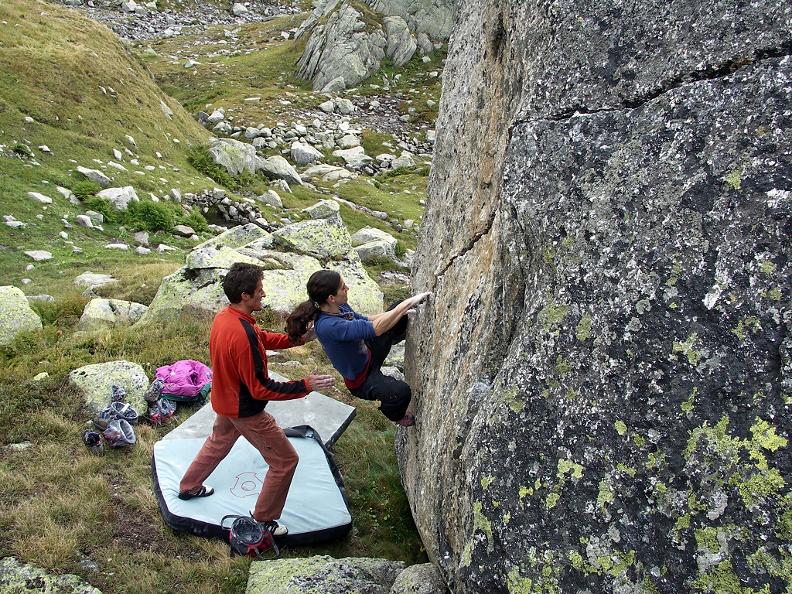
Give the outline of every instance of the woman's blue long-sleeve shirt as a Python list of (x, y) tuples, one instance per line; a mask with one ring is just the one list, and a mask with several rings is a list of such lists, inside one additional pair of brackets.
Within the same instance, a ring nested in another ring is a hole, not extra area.
[(365, 373), (368, 368), (371, 355), (365, 341), (372, 339), (376, 336), (372, 322), (345, 304), (340, 306), (338, 315), (321, 312), (315, 322), (314, 329), (317, 336), (335, 369), (342, 375), (347, 386), (353, 388), (358, 386), (365, 378)]

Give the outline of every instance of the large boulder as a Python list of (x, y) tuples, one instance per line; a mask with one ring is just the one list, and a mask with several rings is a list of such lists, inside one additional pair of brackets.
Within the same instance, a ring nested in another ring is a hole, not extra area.
[(265, 561), (254, 561), (251, 565), (246, 594), (269, 594), (275, 592), (279, 594), (346, 594), (354, 592), (360, 594), (388, 594), (397, 576), (404, 568), (404, 562), (369, 558), (349, 558), (335, 559), (326, 555), (304, 558), (280, 559)]
[(334, 7), (324, 23), (315, 25), (297, 64), (299, 77), (310, 80), (315, 91), (326, 90), (329, 84), (340, 79), (341, 89), (351, 87), (366, 79), (378, 70), (385, 55), (386, 38), (382, 28), (378, 25), (371, 27), (362, 13), (346, 2), (342, 2), (338, 7)]
[(212, 246), (216, 248), (224, 247), (235, 248), (241, 247), (264, 237), (268, 237), (269, 233), (253, 223), (235, 226), (212, 238), (196, 246), (195, 250)]
[(315, 257), (321, 260), (326, 260), (330, 259), (339, 260), (347, 256), (352, 248), (350, 237), (346, 227), (329, 221), (325, 219), (317, 219), (304, 221), (285, 226), (273, 232), (272, 236), (275, 243), (290, 251)]
[(67, 594), (103, 594), (100, 590), (93, 587), (78, 576), (73, 574), (63, 574), (57, 575), (49, 573), (35, 566), (21, 563), (13, 557), (0, 558), (0, 591), (8, 594), (15, 593), (33, 592)]
[(109, 202), (116, 210), (123, 211), (127, 210), (130, 203), (139, 201), (139, 199), (136, 192), (132, 186), (108, 188), (97, 193), (96, 196)]
[(243, 172), (254, 174), (260, 166), (261, 159), (256, 155), (255, 146), (228, 138), (217, 139), (213, 138), (208, 149), (210, 155), (216, 164), (220, 165), (226, 169), (231, 175), (237, 175)]
[(393, 62), (394, 66), (398, 67), (403, 65), (409, 61), (415, 53), (417, 46), (416, 40), (411, 33), (405, 20), (399, 16), (384, 17), (383, 22), (386, 33), (387, 44), (385, 52), (387, 57)]
[(248, 263), (258, 265), (262, 264), (259, 260), (244, 255), (237, 250), (226, 246), (217, 247), (210, 245), (201, 248), (197, 248), (189, 253), (186, 258), (186, 267), (193, 270), (206, 269), (230, 269), (234, 263)]
[(448, 56), (428, 200), (414, 261), (414, 289), (434, 291), (432, 299), (414, 318), (408, 338), (406, 367), (418, 424), (396, 435), (403, 484), (426, 551), (456, 592), (673, 592), (782, 591), (789, 586), (790, 500), (789, 494), (792, 369), (791, 255), (789, 238), (792, 138), (789, 134), (792, 67), (788, 49), (792, 4), (719, 0), (705, 7), (687, 2), (555, 3), (549, 10), (535, 2), (463, 1)]
[(9, 344), (21, 332), (41, 330), (43, 326), (40, 318), (31, 308), (24, 294), (19, 288), (11, 286), (0, 286), (0, 347)]
[(126, 402), (133, 406), (140, 414), (146, 410), (146, 404), (143, 396), (149, 384), (149, 380), (143, 368), (138, 364), (122, 360), (88, 365), (77, 369), (69, 373), (68, 380), (89, 406), (98, 411), (107, 406), (111, 399), (113, 385), (117, 385), (126, 391)]
[(383, 309), (383, 293), (375, 281), (367, 273), (360, 260), (356, 256), (352, 251), (347, 260), (328, 263), (327, 268), (337, 271), (342, 275), (349, 289), (348, 301), (350, 306), (359, 313), (368, 314), (380, 313)]
[(319, 177), (324, 181), (328, 181), (332, 182), (341, 180), (354, 178), (356, 174), (342, 167), (339, 167), (326, 164), (318, 164), (310, 167), (303, 172), (302, 176), (308, 178)]
[(361, 146), (357, 146), (349, 149), (341, 149), (333, 151), (332, 155), (343, 159), (347, 165), (355, 169), (360, 169), (373, 159), (365, 153), (365, 149)]
[(389, 244), (394, 250), (397, 243), (397, 239), (385, 231), (372, 227), (363, 227), (351, 235), (352, 246), (359, 246), (374, 241), (383, 241)]
[(229, 303), (222, 289), (222, 282), (227, 270), (219, 268), (208, 268), (196, 270), (183, 267), (163, 279), (158, 290), (147, 311), (135, 326), (140, 326), (158, 321), (179, 319), (183, 314), (201, 318), (210, 318)]
[(100, 298), (94, 298), (85, 307), (78, 323), (78, 330), (95, 330), (119, 325), (136, 323), (148, 309), (146, 305), (124, 300)]
[(263, 174), (271, 179), (281, 179), (290, 184), (302, 185), (302, 180), (299, 174), (294, 168), (285, 158), (279, 155), (275, 155), (265, 159), (259, 159), (258, 165)]
[(299, 165), (307, 165), (320, 160), (323, 158), (323, 154), (318, 150), (309, 144), (296, 141), (291, 144), (290, 154), (293, 161)]

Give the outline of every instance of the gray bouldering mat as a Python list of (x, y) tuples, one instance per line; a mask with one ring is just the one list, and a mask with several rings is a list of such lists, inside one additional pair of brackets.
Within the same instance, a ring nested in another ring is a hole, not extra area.
[[(294, 427), (304, 425), (312, 427), (319, 435), (324, 444), (329, 448), (333, 445), (354, 418), (356, 411), (354, 407), (345, 404), (317, 392), (312, 392), (304, 398), (286, 401), (270, 401), (265, 410), (274, 416), (280, 427)], [(204, 439), (210, 435), (216, 415), (212, 408), (209, 402), (188, 419), (166, 435), (163, 440), (200, 438)], [(289, 381), (283, 376), (270, 370), (269, 376), (276, 381)]]
[[(205, 482), (216, 490), (212, 496), (183, 501), (178, 498), (179, 482), (204, 442), (205, 438), (165, 439), (155, 443), (152, 461), (152, 471), (155, 489), (161, 513), (166, 524), (175, 531), (188, 532), (202, 536), (227, 538), (227, 534), (221, 525), (222, 518), (228, 514), (249, 515), (260, 492), (268, 466), (260, 454), (244, 437), (240, 437), (230, 452)], [(288, 527), (290, 534), (277, 540), (282, 544), (309, 544), (343, 536), (351, 528), (351, 517), (346, 500), (341, 477), (331, 455), (311, 428), (303, 426), (285, 430), (300, 458), (280, 521)]]

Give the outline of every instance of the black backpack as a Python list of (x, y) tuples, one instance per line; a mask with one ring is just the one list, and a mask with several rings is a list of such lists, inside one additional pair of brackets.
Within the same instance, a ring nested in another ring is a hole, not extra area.
[[(279, 549), (270, 531), (264, 526), (251, 517), (239, 515), (225, 515), (220, 522), (222, 528), (228, 518), (235, 518), (229, 530), (229, 541), (232, 555), (243, 555), (255, 558), (279, 558)], [(269, 550), (273, 553), (272, 557), (268, 554)]]

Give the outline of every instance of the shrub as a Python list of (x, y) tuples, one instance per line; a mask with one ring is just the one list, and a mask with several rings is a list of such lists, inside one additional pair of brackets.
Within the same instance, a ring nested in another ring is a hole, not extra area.
[(82, 180), (84, 181), (79, 181), (72, 184), (71, 189), (75, 196), (81, 201), (85, 201), (94, 196), (101, 190), (101, 186), (97, 183), (89, 180)]
[(398, 258), (402, 259), (406, 254), (406, 250), (407, 251), (405, 246), (401, 241), (397, 241), (395, 248), (395, 254)]
[(194, 207), (188, 212), (182, 215), (180, 219), (181, 223), (190, 226), (197, 232), (208, 231), (208, 223), (206, 219), (198, 208)]
[(31, 150), (27, 145), (20, 143), (16, 143), (13, 148), (13, 152), (23, 157), (32, 158), (33, 154)]
[(101, 198), (91, 196), (84, 201), (84, 205), (89, 209), (100, 213), (103, 215), (106, 222), (116, 222), (118, 219), (118, 214), (109, 202)]
[(172, 230), (176, 219), (173, 207), (165, 203), (160, 203), (149, 201), (131, 202), (124, 218), (126, 224), (132, 227), (136, 230), (144, 230), (153, 232), (158, 230), (167, 231)]

